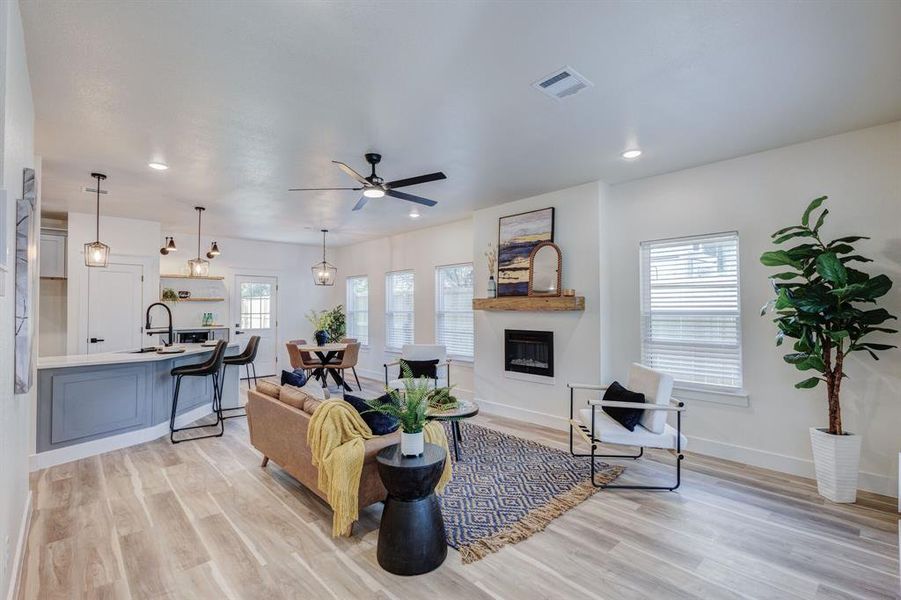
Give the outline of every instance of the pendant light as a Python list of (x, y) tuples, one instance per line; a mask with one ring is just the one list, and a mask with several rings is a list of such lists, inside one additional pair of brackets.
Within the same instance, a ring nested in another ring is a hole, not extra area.
[(198, 213), (198, 231), (197, 254), (196, 258), (188, 260), (189, 276), (194, 277), (207, 277), (209, 274), (209, 261), (201, 258), (201, 221), (202, 213), (206, 208), (198, 206), (194, 208)]
[(84, 249), (85, 265), (88, 267), (107, 267), (109, 258), (110, 247), (99, 240), (100, 207), (101, 181), (106, 180), (106, 175), (99, 173), (91, 173), (91, 176), (97, 180), (96, 190), (96, 238), (94, 242), (84, 244)]
[(323, 258), (321, 262), (314, 265), (311, 269), (313, 276), (314, 284), (318, 286), (334, 286), (337, 274), (337, 268), (326, 261), (325, 246), (325, 240), (328, 229), (322, 229), (323, 239)]
[(160, 250), (161, 255), (168, 255), (169, 253), (177, 251), (177, 248), (174, 241), (174, 237), (166, 236), (166, 243)]

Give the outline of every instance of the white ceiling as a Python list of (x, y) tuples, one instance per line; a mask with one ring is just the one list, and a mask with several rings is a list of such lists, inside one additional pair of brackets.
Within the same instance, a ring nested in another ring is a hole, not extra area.
[[(195, 227), (194, 204), (206, 205), (205, 233), (315, 244), (322, 225), (338, 231), (331, 241), (343, 243), (462, 218), (478, 208), (594, 180), (622, 182), (858, 128), (901, 119), (901, 2), (464, 2), (142, 2), (21, 1), (36, 114), (36, 149), (43, 158), (43, 201), (46, 210), (93, 211), (92, 197), (80, 191), (95, 169), (109, 174), (103, 213), (162, 221), (164, 229), (189, 232)], [(378, 173), (390, 180), (443, 169), (449, 180), (405, 189), (440, 201), (417, 221), (407, 219), (408, 203), (394, 199), (372, 200), (363, 211), (352, 213), (356, 192), (291, 193), (287, 187), (351, 186), (352, 182), (329, 162), (335, 158), (364, 171), (363, 152), (376, 150), (385, 155)], [(592, 88), (560, 103), (529, 87), (534, 81), (568, 63), (593, 82)], [(639, 161), (623, 161), (619, 153), (635, 145), (645, 150)], [(172, 167), (164, 173), (146, 168), (150, 160), (162, 160)]]

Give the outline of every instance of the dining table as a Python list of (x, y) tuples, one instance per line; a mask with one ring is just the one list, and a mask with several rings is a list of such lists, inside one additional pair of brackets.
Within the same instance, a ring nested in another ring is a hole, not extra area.
[(313, 377), (320, 381), (324, 386), (328, 385), (327, 380), (330, 374), (335, 383), (347, 391), (352, 391), (352, 389), (346, 382), (342, 376), (338, 368), (329, 368), (330, 364), (337, 366), (341, 360), (334, 360), (347, 349), (348, 343), (327, 343), (322, 345), (311, 344), (299, 345), (298, 350), (314, 354), (320, 361), (322, 366), (312, 369)]

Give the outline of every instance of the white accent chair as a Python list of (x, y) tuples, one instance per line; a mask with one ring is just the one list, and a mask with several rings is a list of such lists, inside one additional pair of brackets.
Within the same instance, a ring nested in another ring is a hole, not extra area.
[[(447, 357), (446, 345), (408, 344), (403, 346), (400, 360), (384, 364), (385, 372), (385, 386), (390, 389), (399, 389), (404, 387), (404, 379), (399, 367), (401, 360), (418, 361), (425, 361), (438, 360), (436, 371), (437, 377), (433, 379), (433, 386), (438, 387), (445, 387), (449, 385), (450, 361)], [(398, 366), (397, 378), (389, 378), (389, 367)]]
[[(576, 416), (574, 406), (575, 390), (605, 391), (608, 386), (590, 384), (568, 383), (570, 391), (570, 430), (569, 449), (573, 456), (590, 457), (592, 485), (604, 488), (657, 490), (676, 490), (681, 484), (681, 462), (684, 458), (682, 451), (687, 444), (687, 438), (681, 433), (681, 419), (685, 404), (671, 397), (674, 379), (667, 374), (633, 362), (630, 371), (626, 388), (645, 395), (644, 414), (632, 432), (602, 410), (605, 407), (628, 408), (634, 409), (640, 406), (635, 403), (598, 400), (588, 400), (585, 408), (579, 409)], [(676, 456), (676, 472), (674, 485), (651, 486), (598, 483), (595, 478), (595, 458), (641, 458), (645, 447), (673, 450)], [(634, 455), (614, 454), (598, 454), (598, 444), (624, 445), (640, 447), (639, 453)], [(573, 431), (578, 433), (590, 447), (590, 454), (577, 454), (573, 447)], [(667, 423), (667, 416), (674, 413), (676, 420), (676, 428)]]

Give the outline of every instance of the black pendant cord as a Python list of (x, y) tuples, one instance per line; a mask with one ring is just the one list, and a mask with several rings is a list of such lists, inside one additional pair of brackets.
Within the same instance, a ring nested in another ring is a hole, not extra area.
[(323, 236), (323, 253), (322, 260), (323, 264), (326, 263), (326, 235), (328, 230), (324, 229), (322, 230)]
[(100, 216), (99, 212), (100, 198), (100, 183), (101, 179), (99, 175), (96, 175), (97, 180), (96, 199), (96, 242), (99, 242), (99, 232)]
[(198, 212), (198, 230), (197, 253), (197, 260), (200, 261), (201, 259), (201, 223), (202, 213), (204, 209), (203, 207), (194, 207)]

